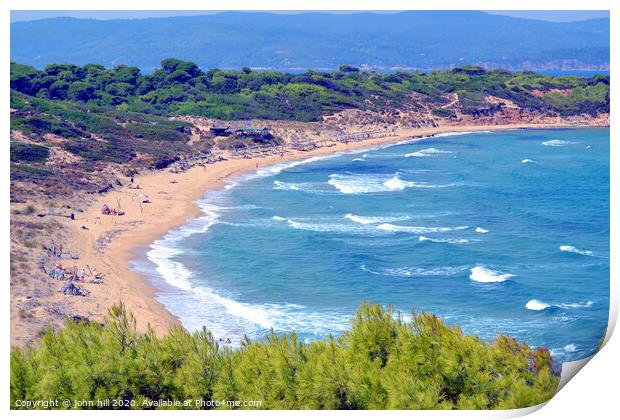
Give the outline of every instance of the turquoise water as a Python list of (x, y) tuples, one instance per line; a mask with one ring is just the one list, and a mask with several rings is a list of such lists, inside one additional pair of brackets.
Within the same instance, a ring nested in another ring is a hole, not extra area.
[(259, 339), (272, 327), (276, 332), (294, 331), (307, 340), (346, 330), (350, 317), (363, 300), (392, 305), (406, 316), (413, 310), (437, 313), (466, 332), (491, 340), (497, 333), (509, 334), (533, 346), (546, 346), (562, 361), (579, 359), (594, 352), (607, 324), (609, 305), (609, 129), (576, 129), (572, 130), (521, 130), (443, 135), (399, 145), (270, 167), (230, 182), (224, 190), (208, 193), (200, 204), (205, 214), (153, 244), (147, 253), (148, 259), (136, 262), (137, 269), (166, 282), (157, 297), (191, 330), (206, 325), (218, 337), (229, 337), (236, 343), (244, 334)]

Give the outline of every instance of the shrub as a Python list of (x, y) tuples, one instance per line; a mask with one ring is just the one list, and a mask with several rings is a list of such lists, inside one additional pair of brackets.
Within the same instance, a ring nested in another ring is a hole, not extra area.
[(182, 141), (187, 139), (187, 135), (180, 132), (173, 127), (156, 123), (152, 123), (150, 124), (129, 124), (125, 127), (131, 135), (135, 137), (148, 139), (150, 140), (165, 141), (169, 141), (173, 142), (178, 141)]
[[(142, 334), (136, 330), (136, 320), (121, 303), (111, 308), (104, 324), (68, 321), (62, 331), (48, 329), (34, 347), (23, 349), (13, 348), (11, 355), (11, 408), (17, 408), (16, 400), (124, 400), (127, 406), (143, 408), (158, 400), (260, 400), (262, 409), (503, 409), (533, 406), (552, 398), (558, 384), (549, 352), (540, 348), (533, 350), (509, 337), (498, 336), (492, 344), (473, 336), (464, 336), (457, 327), (450, 327), (431, 314), (414, 314), (410, 323), (393, 313), (391, 309), (365, 303), (358, 310), (352, 321), (350, 330), (338, 338), (331, 337), (305, 344), (294, 333), (277, 335), (272, 332), (265, 340), (254, 342), (244, 341), (240, 349), (221, 348), (206, 328), (191, 334), (180, 327), (173, 327), (164, 338), (158, 338), (151, 329)], [(202, 408), (192, 405), (183, 408)]]
[(443, 108), (436, 108), (431, 111), (433, 115), (442, 118), (452, 118), (456, 116), (456, 114), (451, 110)]
[(11, 142), (10, 149), (10, 157), (11, 161), (45, 162), (49, 156), (49, 150), (47, 147), (33, 144)]
[(46, 169), (33, 167), (31, 166), (19, 164), (15, 164), (11, 163), (10, 174), (11, 180), (25, 180), (44, 179), (50, 176), (52, 172)]

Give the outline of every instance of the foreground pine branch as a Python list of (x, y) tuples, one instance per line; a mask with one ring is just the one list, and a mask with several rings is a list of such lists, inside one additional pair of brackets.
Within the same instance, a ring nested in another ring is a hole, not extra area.
[(195, 401), (260, 401), (260, 408), (275, 409), (503, 409), (533, 406), (552, 398), (558, 384), (549, 351), (540, 348), (533, 350), (509, 337), (499, 336), (491, 344), (472, 336), (464, 336), (458, 328), (448, 326), (432, 314), (414, 314), (411, 323), (395, 317), (391, 309), (364, 303), (353, 318), (350, 331), (338, 338), (331, 337), (308, 344), (301, 343), (294, 333), (280, 336), (272, 334), (263, 341), (245, 343), (238, 351), (220, 347), (206, 328), (192, 334), (179, 327), (171, 329), (165, 338), (157, 338), (152, 331), (140, 334), (136, 329), (136, 321), (122, 303), (111, 308), (104, 325), (69, 321), (59, 333), (48, 329), (34, 348), (22, 349), (14, 348), (11, 357), (11, 408), (24, 408), (24, 401), (122, 401), (121, 405), (98, 408), (152, 408), (164, 401), (192, 402), (178, 408), (212, 408), (198, 405)]

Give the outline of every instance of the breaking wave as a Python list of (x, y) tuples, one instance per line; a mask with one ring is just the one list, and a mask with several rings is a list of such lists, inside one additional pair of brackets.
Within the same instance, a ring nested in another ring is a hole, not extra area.
[(274, 182), (274, 189), (276, 190), (291, 191), (302, 191), (303, 189), (303, 185), (298, 183), (287, 183), (282, 181), (276, 180)]
[(190, 287), (189, 279), (193, 273), (179, 262), (174, 260), (175, 257), (183, 253), (178, 247), (178, 243), (183, 240), (192, 235), (205, 232), (219, 220), (219, 213), (222, 209), (221, 207), (202, 202), (198, 203), (204, 214), (204, 215), (193, 220), (189, 223), (177, 229), (170, 231), (161, 239), (157, 240), (151, 244), (150, 249), (146, 254), (149, 260), (151, 260), (155, 265), (157, 272), (171, 285), (181, 289), (186, 289)]
[(442, 155), (447, 154), (452, 154), (455, 152), (432, 148), (428, 148), (416, 152), (405, 154), (405, 157), (425, 157)]
[(256, 174), (263, 177), (276, 175), (279, 174), (284, 170), (292, 168), (309, 163), (333, 158), (339, 156), (339, 154), (328, 155), (316, 156), (312, 157), (302, 160), (279, 164), (272, 165), (261, 168), (256, 171)]
[(471, 269), (470, 279), (477, 282), (486, 283), (491, 283), (504, 282), (515, 275), (508, 273), (502, 273), (498, 271), (493, 270), (483, 266), (476, 266)]
[(406, 226), (394, 225), (390, 223), (383, 223), (379, 225), (376, 228), (384, 231), (395, 232), (403, 232), (416, 234), (429, 233), (439, 233), (460, 230), (468, 229), (468, 226), (448, 227), (428, 227), (410, 226)]
[(279, 216), (273, 216), (272, 220), (280, 222), (285, 222), (290, 228), (307, 231), (329, 233), (354, 234), (358, 234), (371, 235), (377, 231), (368, 227), (346, 223), (336, 223), (329, 221), (324, 222), (316, 221), (312, 221), (307, 219), (301, 220), (296, 220)]
[(398, 173), (388, 178), (384, 176), (360, 175), (349, 174), (345, 175), (337, 174), (333, 174), (329, 176), (328, 183), (342, 193), (347, 194), (358, 194), (384, 192), (402, 191), (407, 188), (441, 188), (453, 186), (458, 184), (448, 184), (438, 185), (402, 180)]
[(364, 263), (360, 267), (361, 270), (372, 274), (384, 276), (405, 277), (420, 277), (443, 276), (453, 276), (469, 269), (469, 266), (449, 266), (429, 268), (417, 267), (411, 267), (391, 268), (380, 270), (375, 270), (369, 269)]
[(464, 135), (473, 134), (488, 133), (492, 133), (492, 131), (488, 130), (482, 130), (480, 131), (466, 131), (452, 132), (440, 133), (433, 136), (434, 137), (447, 137)]
[(350, 220), (353, 222), (358, 223), (364, 225), (384, 223), (395, 221), (400, 221), (409, 219), (409, 216), (360, 216), (349, 213), (345, 215), (345, 218)]
[(555, 147), (559, 147), (574, 144), (578, 143), (576, 142), (564, 140), (553, 139), (555, 140), (551, 140), (542, 142), (542, 145), (546, 146)]
[[(337, 333), (346, 329), (348, 325), (348, 317), (344, 314), (325, 312), (308, 312), (304, 306), (292, 304), (254, 304), (239, 302), (221, 295), (208, 287), (194, 287), (190, 281), (194, 273), (179, 261), (174, 259), (184, 252), (179, 246), (179, 242), (194, 234), (203, 233), (219, 221), (219, 213), (226, 208), (204, 203), (199, 204), (205, 215), (197, 218), (181, 228), (171, 231), (161, 239), (154, 242), (147, 253), (147, 257), (154, 265), (157, 272), (167, 283), (182, 291), (160, 297), (170, 305), (186, 307), (191, 304), (195, 310), (190, 311), (184, 310), (179, 313), (185, 325), (195, 329), (199, 329), (206, 318), (212, 321), (210, 327), (216, 336), (228, 336), (240, 340), (245, 332), (244, 328), (248, 322), (263, 329), (273, 329), (277, 331), (307, 331), (319, 334), (333, 331)], [(295, 222), (274, 215), (273, 220), (287, 220), (291, 225)]]
[(593, 256), (593, 252), (588, 250), (581, 250), (573, 246), (565, 245), (563, 245), (558, 248), (562, 251), (581, 255), (588, 256)]
[(585, 303), (565, 303), (553, 304), (544, 302), (536, 299), (532, 299), (526, 303), (525, 307), (530, 310), (537, 311), (541, 311), (551, 307), (562, 308), (560, 309), (583, 308), (591, 307), (594, 302), (590, 300)]
[(467, 239), (453, 239), (449, 238), (445, 239), (446, 238), (442, 239), (431, 238), (423, 236), (419, 236), (419, 241), (423, 242), (426, 241), (437, 243), (463, 244), (471, 242)]

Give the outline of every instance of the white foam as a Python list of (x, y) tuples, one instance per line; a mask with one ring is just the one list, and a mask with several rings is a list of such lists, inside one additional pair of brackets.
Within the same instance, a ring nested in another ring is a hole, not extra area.
[(197, 203), (205, 214), (195, 219), (180, 228), (170, 231), (161, 239), (154, 242), (150, 247), (151, 248), (146, 254), (148, 258), (155, 264), (157, 272), (171, 285), (180, 289), (187, 290), (191, 290), (191, 285), (189, 280), (193, 273), (181, 263), (172, 259), (183, 252), (177, 248), (178, 242), (194, 234), (206, 232), (211, 226), (218, 222), (220, 207), (204, 202)]
[[(183, 292), (163, 293), (161, 298), (182, 321), (187, 329), (197, 329), (204, 325), (205, 320), (209, 320), (209, 328), (217, 336), (237, 337), (235, 345), (242, 339), (244, 334), (250, 334), (256, 326), (265, 329), (272, 328), (276, 331), (296, 331), (320, 335), (329, 332), (339, 333), (348, 327), (348, 317), (338, 313), (309, 312), (303, 306), (291, 304), (252, 304), (237, 301), (221, 295), (206, 286), (193, 286), (191, 280), (194, 273), (174, 258), (183, 252), (178, 247), (178, 242), (196, 233), (205, 232), (218, 221), (220, 211), (227, 208), (204, 203), (198, 203), (205, 213), (205, 215), (192, 221), (181, 228), (171, 231), (161, 239), (154, 242), (146, 256), (154, 263), (157, 271), (167, 283)], [(293, 221), (277, 216), (273, 216), (273, 220)], [(189, 302), (194, 306), (188, 307)]]
[(171, 246), (167, 246), (165, 240), (158, 240), (151, 245), (151, 249), (147, 252), (147, 256), (151, 261), (155, 263), (157, 272), (170, 284), (175, 287), (185, 290), (191, 290), (191, 285), (189, 282), (192, 272), (179, 262), (173, 261), (172, 257), (179, 255), (180, 251)]
[(480, 233), (487, 233), (490, 231), (481, 227), (476, 227), (475, 230), (475, 232)]
[(345, 218), (357, 223), (364, 225), (383, 223), (394, 221), (399, 221), (406, 220), (410, 217), (406, 216), (360, 216), (349, 213), (345, 215)]
[(280, 173), (284, 170), (293, 168), (297, 166), (318, 161), (330, 159), (340, 155), (338, 154), (334, 154), (330, 155), (316, 156), (301, 160), (267, 166), (263, 168), (258, 169), (255, 173), (259, 176), (271, 176), (276, 175)]
[(559, 303), (553, 304), (540, 301), (536, 299), (531, 299), (533, 300), (528, 301), (525, 307), (530, 310), (539, 311), (552, 307), (564, 309), (585, 308), (591, 307), (594, 302), (590, 300), (584, 303)]
[(448, 154), (452, 154), (455, 152), (432, 148), (428, 148), (416, 152), (405, 154), (405, 157), (427, 157)]
[(416, 277), (439, 276), (451, 276), (469, 269), (469, 266), (448, 266), (429, 268), (413, 267), (390, 268), (379, 271), (370, 270), (364, 263), (360, 267), (362, 271), (368, 272), (372, 274), (385, 276), (404, 277)]
[(573, 253), (586, 256), (593, 256), (593, 252), (588, 250), (581, 250), (573, 246), (567, 245), (563, 245), (559, 248), (561, 251)]
[(414, 182), (401, 180), (398, 175), (396, 175), (384, 182), (383, 185), (390, 191), (400, 191), (406, 189), (404, 188), (412, 187), (416, 185)]
[(353, 174), (333, 174), (329, 176), (328, 183), (342, 193), (347, 194), (359, 194), (385, 192), (401, 191), (407, 188), (443, 188), (458, 185), (456, 184), (448, 184), (438, 185), (408, 181), (401, 179), (398, 173), (389, 177), (385, 176)]
[[(318, 161), (336, 158), (344, 155), (357, 154), (370, 151), (375, 150), (380, 150), (399, 145), (413, 143), (429, 138), (430, 137), (423, 137), (421, 138), (413, 138), (390, 144), (372, 146), (362, 149), (338, 152), (326, 155), (316, 156), (301, 160), (272, 165), (261, 168), (256, 171), (256, 176), (266, 177), (276, 175), (287, 169), (293, 168), (297, 166)], [(443, 133), (446, 135), (469, 134), (466, 132), (461, 133)], [(368, 158), (369, 154), (363, 153), (362, 159)], [(439, 137), (443, 135), (438, 135), (435, 137)], [(245, 176), (249, 178), (250, 176)]]
[(389, 223), (381, 223), (376, 228), (384, 231), (395, 232), (403, 232), (416, 234), (429, 233), (439, 233), (452, 231), (457, 230), (463, 230), (468, 228), (468, 226), (448, 227), (432, 227), (410, 226), (404, 226), (396, 225)]
[(301, 189), (300, 185), (299, 184), (291, 183), (286, 183), (278, 180), (274, 180), (274, 189), (276, 190), (291, 191), (300, 191)]
[(526, 303), (525, 307), (530, 310), (539, 311), (543, 310), (550, 307), (551, 305), (547, 303), (534, 299), (532, 299)]
[(481, 266), (476, 266), (471, 269), (470, 279), (477, 282), (489, 283), (504, 282), (515, 275), (508, 273), (502, 273), (488, 268), (480, 265)]
[(360, 176), (346, 175), (332, 174), (329, 178), (328, 183), (342, 193), (347, 194), (358, 194), (376, 192), (386, 191), (386, 189), (382, 182), (370, 176)]
[(441, 243), (460, 244), (468, 243), (471, 241), (467, 239), (441, 239), (431, 238), (423, 236), (419, 236), (419, 241), (423, 242), (426, 241), (437, 243)]
[(317, 232), (332, 232), (346, 234), (360, 234), (369, 235), (373, 234), (374, 229), (370, 229), (367, 227), (345, 223), (323, 222), (311, 220), (297, 220), (289, 219), (278, 216), (275, 216), (271, 219), (278, 221), (286, 221), (287, 225), (293, 229)]
[(571, 343), (563, 347), (564, 351), (569, 352), (574, 352), (576, 351), (576, 347), (575, 345)]
[(550, 349), (550, 354), (554, 357), (556, 357), (560, 355), (564, 355), (567, 353), (573, 353), (577, 351), (577, 348), (575, 344), (571, 343), (567, 345), (560, 348)]
[(580, 308), (587, 308), (592, 306), (594, 302), (590, 300), (586, 301), (588, 302), (582, 303), (564, 303), (553, 305), (563, 309)]
[(535, 161), (530, 159), (524, 159), (520, 162), (524, 164), (529, 163), (535, 163)]
[[(237, 334), (240, 340), (243, 334), (251, 332), (253, 326), (285, 332), (294, 331), (315, 334), (325, 333), (327, 331), (340, 332), (348, 328), (348, 317), (341, 314), (331, 312), (323, 313), (308, 311), (305, 306), (294, 304), (276, 304), (272, 303), (256, 304), (241, 302), (223, 296), (206, 287), (196, 287), (191, 291), (212, 312), (205, 317), (211, 321), (219, 322), (225, 326), (232, 322), (243, 329), (242, 334)], [(228, 336), (232, 333), (219, 325), (209, 325), (219, 335)], [(191, 326), (198, 329), (200, 323)]]
[(480, 131), (470, 131), (450, 132), (437, 134), (433, 137), (447, 137), (472, 134), (488, 133), (492, 133), (492, 131), (486, 130), (482, 130)]
[[(287, 169), (293, 168), (297, 166), (318, 161), (332, 159), (344, 155), (357, 154), (374, 150), (380, 150), (400, 145), (414, 143), (435, 137), (443, 137), (470, 134), (474, 132), (452, 132), (448, 133), (442, 133), (437, 135), (406, 139), (401, 141), (389, 144), (371, 146), (366, 149), (345, 151), (334, 153), (326, 155), (316, 156), (301, 160), (271, 165), (259, 169), (253, 174), (240, 176), (228, 180), (223, 189), (227, 190), (234, 188), (244, 181), (257, 177), (266, 177), (276, 175)], [(361, 159), (365, 159), (369, 157), (368, 153), (364, 153)], [(428, 188), (445, 187), (443, 186), (432, 186), (425, 186)], [(477, 133), (489, 133), (492, 131), (481, 131)], [(419, 187), (424, 187), (424, 184), (418, 184)]]
[(363, 158), (356, 158), (352, 159), (352, 162), (362, 162), (367, 161)]
[(560, 147), (578, 143), (572, 141), (553, 139), (555, 140), (551, 140), (542, 142), (542, 145), (546, 146), (555, 147)]

